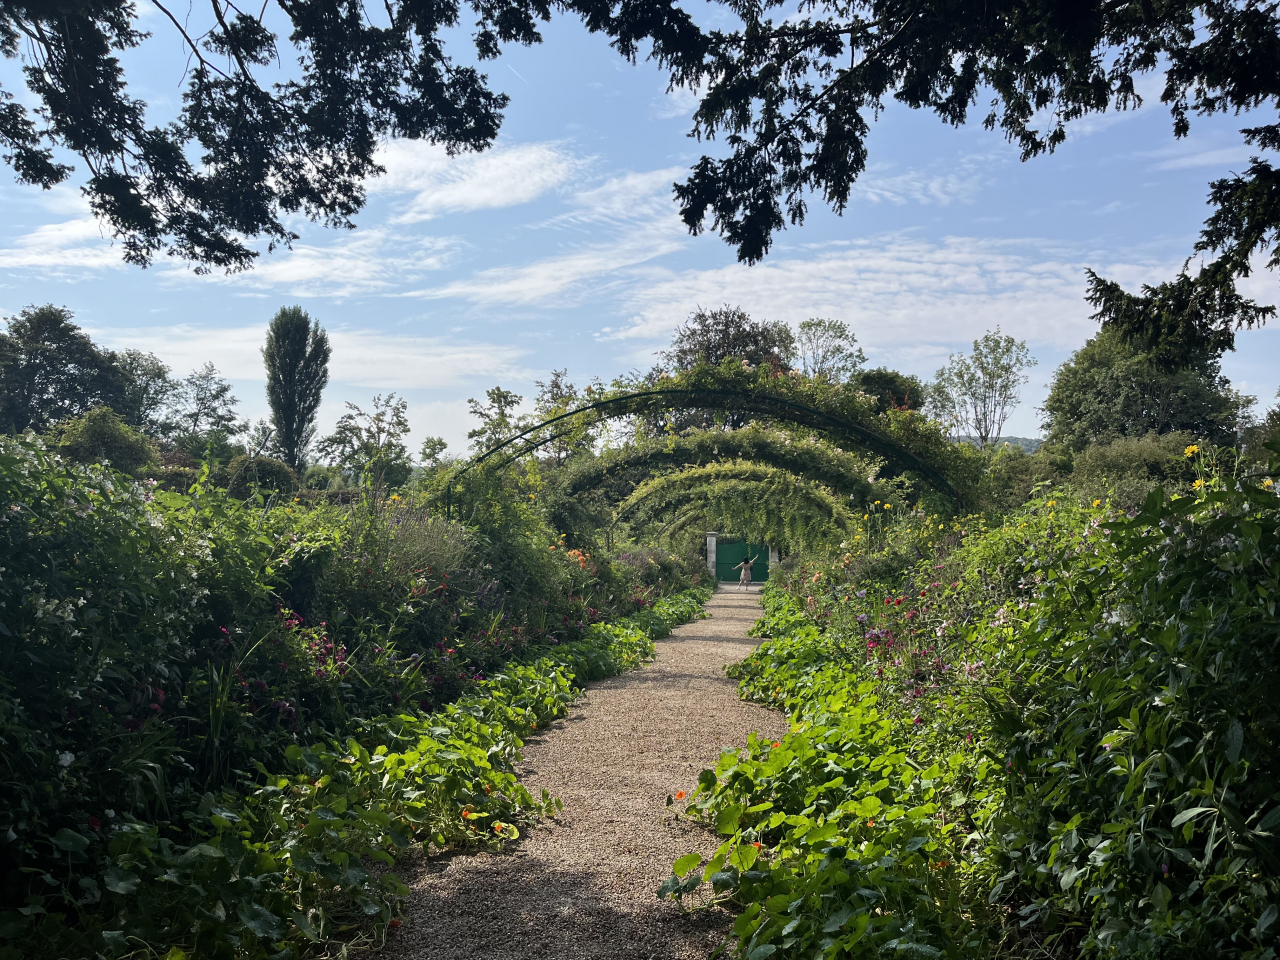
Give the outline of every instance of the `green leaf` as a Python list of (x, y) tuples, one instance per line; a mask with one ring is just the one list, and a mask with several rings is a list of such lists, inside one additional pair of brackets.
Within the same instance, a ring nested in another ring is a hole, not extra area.
[(1254, 929), (1255, 936), (1261, 937), (1276, 919), (1278, 911), (1276, 904), (1270, 904), (1260, 917)]
[(1280, 823), (1280, 805), (1270, 811), (1262, 820), (1259, 824), (1257, 829), (1261, 831), (1268, 831)]
[(853, 914), (852, 908), (845, 906), (829, 917), (823, 925), (823, 932), (828, 933), (833, 933), (839, 931)]
[(1195, 807), (1183, 811), (1174, 818), (1171, 827), (1176, 828), (1205, 812), (1216, 812), (1216, 808), (1210, 807)]
[(62, 828), (57, 831), (52, 839), (55, 846), (62, 850), (70, 852), (81, 852), (89, 846), (89, 840), (79, 833), (66, 828)]
[(112, 866), (106, 871), (104, 885), (108, 891), (123, 895), (132, 894), (137, 890), (141, 882), (139, 877), (116, 866)]
[(318, 933), (305, 915), (299, 911), (294, 910), (291, 915), (295, 925), (307, 938), (313, 942), (317, 942), (320, 938)]
[(732, 834), (736, 832), (743, 809), (740, 804), (731, 804), (717, 813), (715, 824), (717, 832), (721, 834)]
[(1241, 723), (1237, 720), (1232, 722), (1226, 737), (1226, 756), (1229, 763), (1235, 764), (1239, 759), (1243, 744), (1243, 729)]
[(762, 960), (773, 955), (778, 950), (775, 944), (763, 944), (756, 947), (747, 954), (748, 960)]
[(682, 878), (695, 868), (701, 864), (703, 859), (701, 855), (697, 853), (690, 853), (678, 859), (673, 866), (673, 870), (676, 876)]
[(237, 905), (236, 912), (242, 923), (255, 934), (259, 937), (275, 940), (282, 938), (283, 932), (278, 918), (270, 911), (259, 904), (248, 901), (243, 901)]

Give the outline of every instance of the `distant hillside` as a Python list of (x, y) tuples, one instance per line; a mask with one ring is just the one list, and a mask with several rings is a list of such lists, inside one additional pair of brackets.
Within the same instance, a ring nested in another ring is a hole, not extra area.
[[(1037, 438), (1011, 437), (1002, 436), (996, 446), (1010, 445), (1021, 449), (1028, 454), (1033, 453), (1042, 445), (1043, 441)], [(968, 443), (976, 446), (976, 438), (970, 437), (961, 437), (960, 442)]]

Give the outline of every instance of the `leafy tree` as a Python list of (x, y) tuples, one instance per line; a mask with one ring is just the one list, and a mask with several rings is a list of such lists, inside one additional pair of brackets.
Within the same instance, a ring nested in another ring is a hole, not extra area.
[[(1268, 409), (1259, 422), (1252, 425), (1245, 432), (1246, 444), (1265, 460), (1267, 454), (1257, 449), (1263, 444), (1280, 442), (1280, 402)], [(1277, 400), (1280, 400), (1280, 392), (1277, 392)]]
[(239, 400), (233, 395), (231, 384), (219, 375), (213, 363), (208, 362), (182, 380), (175, 394), (173, 414), (180, 437), (198, 442), (212, 434), (231, 436), (244, 432), (247, 426), (239, 423), (234, 409)]
[(353, 403), (346, 402), (347, 412), (338, 420), (333, 433), (321, 440), (317, 446), (321, 455), (333, 461), (346, 472), (374, 488), (399, 487), (408, 479), (412, 471), (412, 464), (403, 439), (410, 431), (407, 416), (407, 402), (392, 393), (385, 396), (377, 395), (373, 399), (371, 412), (366, 412)]
[(173, 378), (169, 367), (153, 354), (132, 349), (112, 354), (113, 361), (124, 377), (124, 386), (115, 410), (126, 423), (154, 435), (161, 435), (172, 432), (172, 423), (166, 418), (166, 411), (171, 407), (180, 386)]
[(77, 462), (86, 464), (108, 462), (117, 469), (133, 474), (155, 461), (157, 453), (154, 445), (149, 439), (126, 424), (123, 419), (108, 407), (96, 407), (77, 417), (60, 423), (54, 428), (53, 438), (59, 453)]
[(315, 434), (315, 421), (323, 390), (328, 382), (329, 341), (326, 333), (300, 306), (282, 307), (269, 324), (266, 343), (262, 351), (267, 373), (267, 393), (274, 433), (273, 442), (283, 461), (295, 470), (304, 470), (307, 450)]
[(1090, 444), (1122, 438), (1185, 431), (1212, 441), (1231, 441), (1253, 399), (1240, 395), (1221, 374), (1217, 359), (1203, 359), (1197, 367), (1166, 370), (1133, 347), (1115, 327), (1106, 327), (1055, 371), (1043, 409), (1043, 424), (1047, 440), (1079, 451)]
[[(532, 423), (538, 423), (567, 412), (581, 405), (600, 398), (604, 393), (603, 385), (598, 381), (594, 381), (581, 391), (567, 379), (567, 369), (552, 370), (549, 381), (534, 381), (538, 389)], [(571, 428), (562, 422), (550, 429), (561, 434), (541, 448), (543, 455), (554, 465), (561, 466), (574, 454), (592, 450), (599, 430), (585, 418), (582, 423), (574, 423)]]
[(867, 360), (861, 349), (856, 346), (856, 337), (845, 322), (820, 318), (811, 318), (800, 323), (796, 341), (802, 371), (806, 376), (837, 383), (846, 382)]
[(710, 310), (699, 308), (677, 330), (670, 348), (659, 355), (672, 370), (689, 370), (701, 363), (716, 365), (729, 358), (736, 358), (753, 365), (769, 364), (788, 370), (795, 357), (795, 337), (785, 323), (754, 320), (739, 307), (726, 306)]
[(55, 422), (76, 417), (95, 407), (120, 405), (126, 386), (126, 378), (109, 353), (100, 349), (72, 322), (73, 314), (65, 308), (48, 305), (26, 307), (15, 317), (7, 318), (7, 333), (0, 334), (0, 429), (10, 432), (46, 429)]
[(1019, 401), (1020, 387), (1029, 380), (1023, 371), (1037, 364), (1025, 343), (1007, 335), (1002, 335), (998, 327), (974, 341), (971, 355), (952, 354), (946, 367), (939, 370), (930, 390), (930, 401), (938, 419), (950, 426), (953, 431), (975, 438), (983, 448), (998, 440), (1004, 425)]
[(448, 446), (447, 442), (441, 437), (429, 436), (424, 439), (420, 449), (420, 458), (424, 465), (430, 467), (436, 467), (442, 463), (444, 454)]
[(919, 410), (924, 406), (927, 392), (925, 384), (917, 377), (884, 367), (859, 371), (853, 382), (858, 390), (876, 399), (877, 413), (883, 413), (890, 409), (907, 410)]
[(523, 400), (522, 396), (497, 386), (486, 391), (486, 402), (482, 403), (472, 397), (467, 400), (471, 415), (480, 420), (480, 426), (468, 431), (468, 439), (472, 440), (473, 451), (482, 452), (502, 442), (517, 431), (513, 412)]

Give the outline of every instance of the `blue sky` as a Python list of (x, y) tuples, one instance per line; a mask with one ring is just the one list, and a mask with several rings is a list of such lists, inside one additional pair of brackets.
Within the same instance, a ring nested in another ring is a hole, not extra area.
[[(281, 304), (301, 304), (328, 329), (335, 347), (320, 426), (332, 425), (346, 400), (366, 405), (375, 393), (397, 392), (408, 400), (414, 447), (427, 435), (443, 435), (456, 453), (466, 447), (467, 399), (498, 383), (528, 397), (553, 368), (566, 368), (578, 384), (649, 366), (676, 326), (697, 305), (738, 304), (756, 317), (788, 321), (821, 315), (849, 321), (871, 361), (928, 376), (953, 352), (994, 326), (1026, 340), (1039, 361), (1006, 434), (1034, 436), (1049, 374), (1096, 329), (1082, 296), (1086, 266), (1129, 286), (1170, 278), (1190, 251), (1204, 215), (1208, 182), (1248, 162), (1237, 131), (1248, 122), (1224, 117), (1194, 123), (1192, 137), (1174, 142), (1168, 113), (1158, 103), (1159, 78), (1148, 78), (1148, 107), (1079, 121), (1058, 153), (1021, 164), (1014, 148), (976, 124), (952, 130), (931, 115), (892, 107), (872, 128), (869, 165), (843, 218), (813, 203), (807, 224), (782, 233), (765, 262), (749, 268), (714, 234), (691, 239), (678, 221), (670, 186), (709, 147), (687, 138), (694, 97), (683, 90), (669, 95), (663, 75), (651, 64), (630, 65), (571, 20), (558, 19), (539, 47), (513, 49), (485, 67), (494, 85), (512, 97), (501, 137), (491, 152), (450, 159), (434, 147), (400, 141), (385, 148), (386, 175), (369, 183), (371, 198), (354, 231), (334, 232), (301, 220), (294, 250), (265, 254), (248, 274), (203, 276), (167, 259), (144, 271), (125, 264), (72, 185), (49, 192), (0, 182), (0, 312), (9, 315), (29, 303), (61, 303), (102, 344), (152, 350), (182, 374), (209, 359), (234, 382), (245, 417), (266, 415), (259, 349), (267, 320)], [(1223, 366), (1238, 387), (1270, 404), (1280, 382), (1280, 323), (1259, 332), (1242, 332)], [(184, 60), (159, 23), (156, 36), (133, 55), (135, 90), (160, 115), (177, 100)], [(1262, 270), (1245, 284), (1253, 297), (1276, 302), (1278, 277)], [(4, 64), (0, 82), (17, 91), (15, 65)]]

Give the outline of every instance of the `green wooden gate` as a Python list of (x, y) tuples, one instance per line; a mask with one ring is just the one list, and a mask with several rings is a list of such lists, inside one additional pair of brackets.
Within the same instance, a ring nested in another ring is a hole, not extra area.
[(749, 555), (753, 558), (752, 569), (752, 579), (756, 582), (765, 581), (768, 576), (768, 567), (769, 551), (767, 546), (750, 544), (745, 541), (729, 541), (718, 539), (716, 545), (716, 567), (717, 579), (722, 582), (739, 582), (740, 570), (733, 569)]

